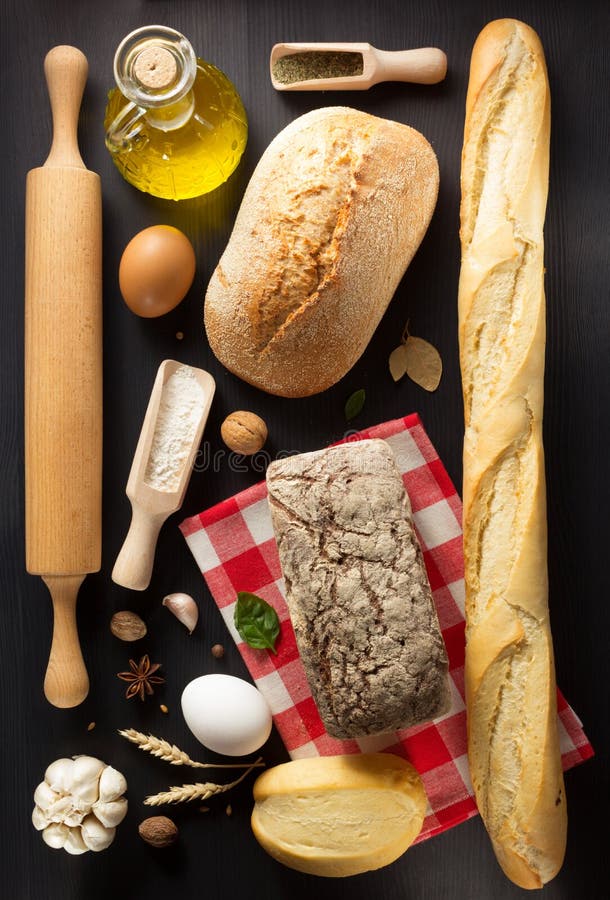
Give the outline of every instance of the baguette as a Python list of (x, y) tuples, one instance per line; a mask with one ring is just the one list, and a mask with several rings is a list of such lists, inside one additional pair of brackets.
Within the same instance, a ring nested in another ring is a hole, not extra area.
[(209, 283), (205, 300), (205, 327), (211, 350), (230, 371), (257, 388), (279, 396), (300, 397), (322, 392), (343, 377), (363, 353), (425, 233), (435, 207), (439, 182), (437, 158), (427, 140), (413, 128), (345, 107), (327, 107), (302, 115), (276, 136), (259, 161), (244, 196), (230, 240)]
[(465, 680), (468, 723), (468, 757), (477, 803), (500, 865), (510, 879), (523, 888), (538, 888), (555, 876), (562, 863), (565, 850), (567, 815), (558, 735), (553, 651), (548, 606), (546, 505), (542, 429), (545, 334), (545, 307), (543, 281), (543, 227), (548, 186), (550, 118), (550, 96), (543, 50), (535, 31), (517, 20), (491, 21), (480, 34), (473, 49), (467, 98), (461, 181), (461, 223), (462, 263), (459, 288), (459, 335), (465, 422), (464, 457), (464, 543), (467, 623)]

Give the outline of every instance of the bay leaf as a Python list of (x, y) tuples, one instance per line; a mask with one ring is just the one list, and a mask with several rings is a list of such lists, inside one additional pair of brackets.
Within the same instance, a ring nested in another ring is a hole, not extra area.
[(423, 339), (409, 335), (404, 345), (406, 356), (406, 373), (412, 380), (427, 391), (434, 392), (439, 385), (442, 373), (442, 361), (440, 355), (434, 346)]
[(396, 382), (402, 378), (407, 371), (408, 353), (407, 349), (404, 343), (391, 352), (388, 360), (390, 372), (394, 381)]

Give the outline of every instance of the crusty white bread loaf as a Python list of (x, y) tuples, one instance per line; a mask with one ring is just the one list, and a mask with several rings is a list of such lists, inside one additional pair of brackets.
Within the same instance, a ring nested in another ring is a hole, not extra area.
[(424, 137), (413, 128), (348, 108), (330, 107), (312, 111), (296, 119), (273, 140), (260, 160), (248, 185), (228, 244), (208, 286), (205, 302), (205, 325), (210, 347), (221, 362), (240, 378), (272, 394), (291, 397), (311, 395), (324, 390), (343, 377), (363, 353), (427, 229), (436, 203), (439, 179), (436, 155)]
[(467, 622), (466, 683), (469, 764), (478, 806), (500, 863), (507, 876), (523, 888), (538, 888), (551, 879), (561, 867), (565, 849), (567, 816), (558, 736), (553, 652), (548, 607), (546, 504), (542, 432), (545, 319), (543, 279), (543, 227), (548, 186), (550, 98), (543, 50), (535, 31), (518, 21), (507, 19), (490, 23), (480, 34), (473, 49), (468, 92), (462, 165), (461, 237), (462, 261), (459, 291), (459, 334), (465, 420), (464, 463), (464, 542)]

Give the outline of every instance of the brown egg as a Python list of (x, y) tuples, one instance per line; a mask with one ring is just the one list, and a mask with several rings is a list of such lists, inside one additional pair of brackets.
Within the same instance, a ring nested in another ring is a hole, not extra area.
[(191, 242), (179, 229), (165, 225), (157, 225), (145, 229), (134, 236), (124, 250), (119, 267), (119, 284), (122, 295), (129, 308), (137, 315), (148, 318), (161, 316), (176, 307), (187, 293), (193, 281), (195, 272), (195, 255)]

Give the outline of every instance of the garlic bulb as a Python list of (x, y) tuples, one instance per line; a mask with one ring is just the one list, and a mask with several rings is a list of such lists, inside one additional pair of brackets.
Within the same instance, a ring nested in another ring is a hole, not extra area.
[(91, 850), (97, 852), (107, 848), (113, 841), (117, 826), (126, 816), (128, 801), (121, 795), (127, 790), (127, 783), (123, 775), (111, 766), (107, 766), (101, 760), (88, 756), (76, 756), (71, 759), (58, 759), (47, 768), (44, 781), (37, 786), (34, 795), (35, 806), (32, 815), (32, 823), (37, 830), (41, 831), (44, 842), (54, 849), (63, 849), (74, 856)]
[(191, 635), (197, 623), (199, 614), (198, 607), (194, 599), (189, 594), (179, 592), (168, 595), (163, 599), (162, 604), (168, 608), (188, 630)]

